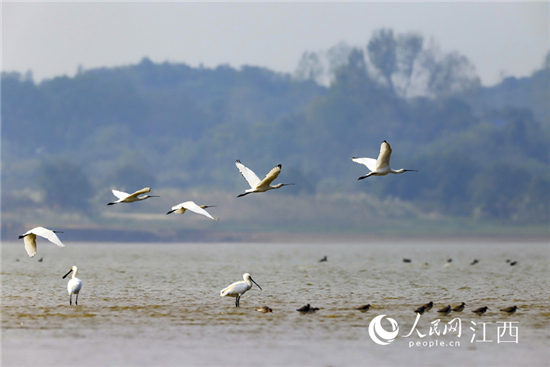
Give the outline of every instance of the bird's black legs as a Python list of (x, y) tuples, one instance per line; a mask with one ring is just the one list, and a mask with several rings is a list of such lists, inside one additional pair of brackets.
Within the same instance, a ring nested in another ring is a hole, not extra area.
[(70, 305), (72, 305), (72, 293), (70, 296)]
[(236, 307), (240, 307), (240, 304), (239, 306), (240, 302), (240, 296), (237, 296), (236, 299)]
[(78, 302), (78, 293), (76, 294), (75, 305), (78, 305), (77, 300)]

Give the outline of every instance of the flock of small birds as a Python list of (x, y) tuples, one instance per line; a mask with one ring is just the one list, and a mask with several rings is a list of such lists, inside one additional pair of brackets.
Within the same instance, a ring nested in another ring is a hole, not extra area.
[[(449, 305), (440, 309), (436, 311), (443, 315), (447, 315), (453, 312), (462, 312), (466, 305), (463, 301), (460, 305), (453, 307)], [(433, 302), (431, 301), (423, 305), (414, 310), (414, 312), (421, 315), (429, 311), (433, 308)], [(310, 303), (296, 310), (302, 314), (308, 314), (313, 313), (319, 310), (319, 308), (310, 306)], [(516, 305), (500, 309), (501, 312), (508, 314), (513, 314), (519, 309)], [(487, 312), (487, 310), (491, 310), (485, 306), (484, 307), (480, 307), (472, 311), (474, 313), (480, 316)], [(370, 303), (356, 308), (356, 310), (363, 312), (367, 312), (371, 307)], [(255, 309), (260, 312), (265, 313), (274, 312), (271, 308), (266, 306)]]
[[(517, 263), (517, 261), (513, 261), (509, 259), (507, 259), (506, 262), (507, 263), (512, 266), (516, 265)], [(409, 258), (403, 258), (402, 262), (403, 261), (405, 263), (412, 263), (412, 260)], [(451, 266), (449, 265), (453, 262), (452, 258), (449, 258), (446, 263), (445, 266)], [(474, 259), (470, 264), (470, 265), (474, 265), (479, 263), (479, 261), (478, 259)], [(429, 265), (428, 262), (425, 262), (424, 265)], [(323, 260), (326, 261), (326, 260), (327, 259)]]
[[(441, 308), (436, 312), (446, 315), (450, 314), (452, 312), (462, 312), (466, 305), (463, 301), (460, 305), (453, 307), (450, 305)], [(433, 302), (431, 301), (423, 305), (414, 310), (414, 312), (421, 315), (431, 310), (433, 306)], [(508, 314), (513, 314), (519, 308), (515, 305), (499, 310)], [(487, 310), (491, 310), (488, 307), (484, 306), (476, 309), (472, 311), (474, 313), (480, 316), (487, 312)]]

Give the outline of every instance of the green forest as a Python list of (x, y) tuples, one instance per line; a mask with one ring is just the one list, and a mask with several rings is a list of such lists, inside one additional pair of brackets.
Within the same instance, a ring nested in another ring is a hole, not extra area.
[[(179, 63), (155, 63), (146, 57), (134, 65), (85, 70), (80, 68), (74, 77), (62, 76), (35, 83), (31, 73), (3, 72), (1, 82), (2, 150), (2, 237), (9, 238), (33, 224), (82, 230), (75, 239), (86, 240), (85, 233), (102, 230), (137, 230), (143, 240), (179, 240), (208, 238), (207, 233), (225, 233), (215, 239), (231, 239), (230, 233), (242, 231), (369, 233), (377, 234), (456, 235), (465, 234), (548, 235), (550, 218), (550, 116), (549, 111), (550, 57), (540, 61), (540, 68), (525, 78), (505, 77), (497, 86), (482, 86), (470, 61), (457, 51), (444, 52), (415, 33), (395, 34), (391, 29), (380, 29), (360, 48), (341, 43), (324, 52), (305, 52), (294, 73), (279, 73), (255, 66), (203, 68)], [(296, 184), (276, 191), (235, 198), (248, 187), (234, 165), (237, 158), (261, 177), (279, 163), (283, 169), (276, 182)], [(383, 139), (393, 146), (392, 167), (419, 171), (358, 180), (368, 169), (351, 161), (352, 157), (377, 157)], [(218, 224), (192, 214), (165, 216), (171, 206), (187, 200), (218, 206), (210, 212), (221, 220)], [(105, 205), (114, 199), (110, 189), (132, 192), (149, 185), (160, 198), (109, 207)]]

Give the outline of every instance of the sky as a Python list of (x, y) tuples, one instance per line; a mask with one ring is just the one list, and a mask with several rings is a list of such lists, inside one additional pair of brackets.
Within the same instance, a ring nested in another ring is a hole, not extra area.
[(541, 68), (545, 55), (550, 50), (549, 37), (550, 2), (287, 2), (53, 2), (5, 2), (1, 4), (2, 16), (2, 70), (24, 73), (31, 69), (35, 81), (62, 75), (74, 76), (79, 66), (87, 69), (136, 64), (145, 56), (156, 62), (186, 63), (191, 66), (215, 67), (224, 63), (235, 67), (246, 65), (259, 66), (282, 72), (294, 72), (304, 51), (325, 51), (342, 41), (350, 45), (364, 48), (375, 30), (389, 27), (397, 33), (415, 32), (435, 41), (444, 52), (458, 51), (471, 61), (484, 85), (491, 86), (509, 76), (524, 77)]

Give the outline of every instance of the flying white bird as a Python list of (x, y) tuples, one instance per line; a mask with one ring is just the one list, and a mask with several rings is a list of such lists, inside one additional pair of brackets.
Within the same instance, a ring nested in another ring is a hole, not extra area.
[(183, 203), (182, 203), (172, 207), (172, 210), (166, 213), (167, 215), (172, 213), (183, 214), (188, 210), (205, 216), (211, 219), (218, 221), (220, 219), (218, 218), (213, 218), (204, 208), (215, 207), (217, 206), (209, 206), (205, 205), (199, 206), (195, 203), (192, 201), (188, 201)]
[(35, 256), (37, 247), (36, 240), (37, 235), (45, 238), (60, 247), (66, 247), (59, 239), (55, 233), (62, 233), (64, 232), (54, 231), (41, 227), (36, 227), (23, 234), (18, 237), (19, 239), (23, 238), (24, 240), (25, 248), (28, 254), (31, 258)]
[(244, 196), (253, 193), (263, 192), (274, 189), (289, 185), (294, 185), (294, 183), (288, 184), (283, 184), (281, 183), (273, 186), (269, 185), (277, 178), (281, 171), (282, 165), (280, 164), (275, 167), (261, 180), (258, 177), (254, 172), (242, 164), (240, 160), (236, 160), (235, 164), (238, 169), (251, 188), (244, 191), (246, 192), (237, 196), (238, 197)]
[(82, 282), (80, 279), (76, 278), (77, 270), (78, 272), (77, 266), (72, 266), (71, 270), (69, 270), (69, 272), (63, 276), (63, 280), (64, 279), (72, 272), (72, 277), (69, 281), (67, 286), (68, 292), (70, 296), (70, 305), (72, 305), (72, 295), (74, 294), (76, 295), (75, 304), (76, 306), (78, 299), (78, 295), (82, 287)]
[(148, 195), (138, 196), (149, 192), (152, 190), (149, 186), (140, 190), (130, 194), (113, 189), (112, 192), (119, 200), (111, 202), (106, 205), (113, 205), (119, 203), (129, 203), (143, 200), (147, 199), (151, 197), (160, 197), (158, 196)]
[(239, 301), (241, 296), (252, 287), (252, 281), (256, 285), (262, 290), (262, 289), (251, 277), (249, 273), (245, 273), (243, 276), (244, 281), (239, 281), (232, 284), (220, 291), (220, 296), (236, 297), (236, 307), (239, 307)]
[(353, 157), (351, 160), (354, 162), (365, 165), (371, 172), (364, 176), (358, 178), (358, 180), (366, 178), (373, 175), (380, 176), (384, 176), (390, 173), (397, 174), (409, 171), (419, 172), (417, 170), (403, 169), (394, 170), (390, 168), (390, 158), (392, 150), (389, 144), (384, 140), (381, 144), (379, 156), (376, 160), (372, 158), (359, 158)]

